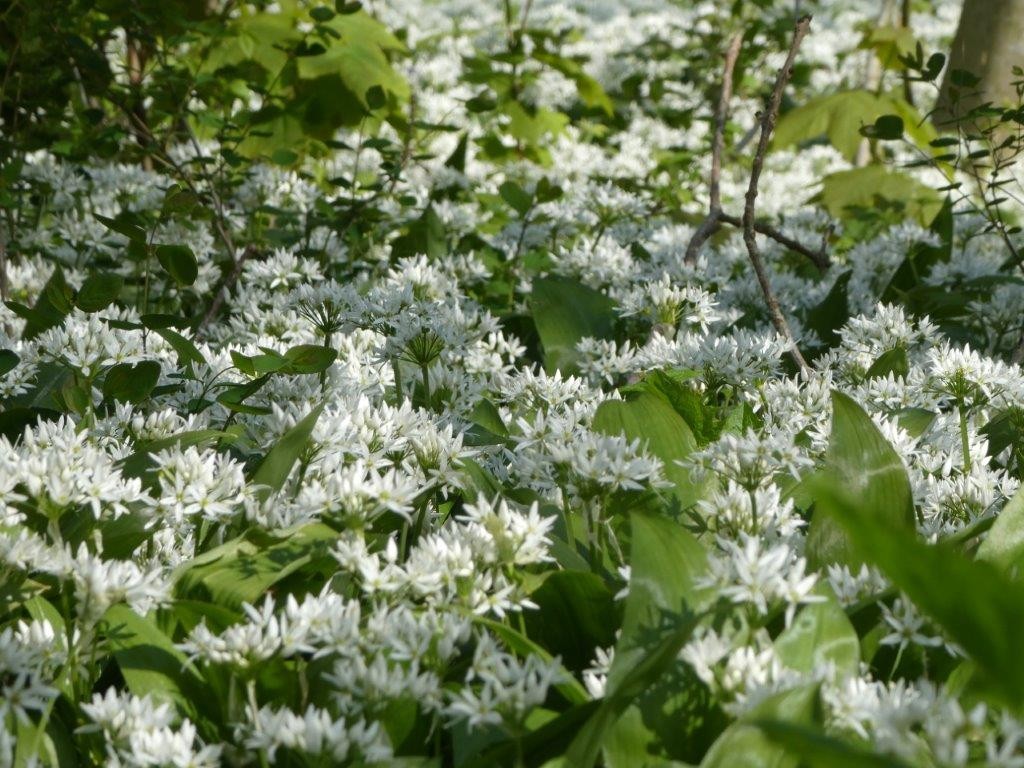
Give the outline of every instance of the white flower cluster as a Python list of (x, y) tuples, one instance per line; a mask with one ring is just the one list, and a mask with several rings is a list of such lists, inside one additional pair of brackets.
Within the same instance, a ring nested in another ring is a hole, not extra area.
[[(758, 212), (803, 242), (829, 241), (831, 266), (815, 271), (773, 240), (763, 242), (765, 269), (810, 367), (797, 373), (769, 317), (739, 229), (723, 227), (690, 264), (683, 257), (707, 197), (709, 123), (701, 110), (720, 73), (689, 66), (719, 43), (724, 3), (538, 1), (518, 4), (531, 16), (508, 34), (500, 3), (414, 1), (364, 4), (400, 35), (394, 66), (411, 85), (410, 120), (339, 129), (324, 157), (281, 165), (245, 161), (225, 183), (196, 178), (200, 198), (217, 201), (217, 218), (163, 215), (173, 174), (111, 162), (71, 162), (43, 150), (26, 155), (21, 177), (36, 223), (4, 234), (6, 291), (0, 326), (0, 767), (11, 762), (24, 732), (84, 738), (89, 759), (116, 766), (397, 765), (426, 743), (430, 759), (525, 738), (566, 709), (604, 697), (624, 656), (614, 638), (652, 584), (635, 582), (630, 516), (651, 515), (685, 528), (701, 551), (691, 589), (701, 606), (696, 628), (672, 663), (715, 708), (738, 718), (779, 692), (820, 685), (824, 729), (918, 765), (1024, 766), (1024, 724), (946, 681), (966, 654), (926, 612), (870, 565), (819, 562), (810, 530), (809, 481), (832, 461), (832, 392), (855, 399), (901, 460), (922, 538), (974, 537), (1003, 511), (1024, 477), (1024, 372), (1014, 358), (1024, 326), (1024, 286), (1008, 278), (1005, 246), (977, 216), (957, 217), (950, 243), (904, 214), (885, 211), (850, 230), (796, 198), (851, 163), (832, 147), (778, 148), (767, 157)], [(819, 2), (823, 28), (809, 38), (807, 98), (858, 82), (861, 29), (876, 3)], [(200, 265), (190, 288), (125, 255), (129, 238), (101, 223), (124, 212), (154, 215), (147, 242), (186, 243)], [(856, 659), (794, 658), (784, 639), (824, 615), (858, 639)], [(729, 147), (742, 155), (762, 103), (746, 84), (735, 97)], [(235, 150), (200, 140), (166, 149), (172, 163), (214, 167)], [(910, 252), (947, 246), (949, 255), (923, 268), (911, 297), (893, 287)], [(481, 110), (481, 61), (511, 83), (515, 106)], [(99, 263), (123, 290), (99, 312), (79, 299)], [(726, 167), (721, 186), (726, 211), (740, 209), (748, 169)], [(127, 84), (126, 39), (118, 33), (106, 45), (114, 77)], [(951, 33), (952, 18), (942, 9), (919, 35), (934, 49)], [(161, 660), (138, 693), (142, 647)], [(771, 55), (743, 62), (753, 78), (780, 63)], [(205, 700), (182, 704), (179, 682), (201, 687)], [(614, 94), (615, 119), (601, 119), (604, 92)], [(224, 296), (210, 320), (201, 320), (213, 294)], [(748, 43), (768, 46), (766, 22)], [(595, 605), (608, 613), (578, 622)]]

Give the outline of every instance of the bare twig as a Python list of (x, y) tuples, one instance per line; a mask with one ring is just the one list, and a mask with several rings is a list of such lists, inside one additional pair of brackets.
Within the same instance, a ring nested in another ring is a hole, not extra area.
[(247, 245), (235, 261), (233, 269), (223, 280), (214, 298), (206, 312), (196, 327), (195, 336), (201, 338), (210, 322), (215, 318), (229, 293), (240, 276), (244, 265), (250, 256), (254, 254), (255, 250), (252, 245)]
[(753, 160), (742, 220), (744, 241), (753, 267), (765, 299), (771, 320), (778, 333), (789, 343), (791, 356), (801, 369), (807, 370), (809, 366), (797, 347), (779, 303), (772, 289), (756, 241), (755, 226), (756, 201), (758, 194), (758, 185), (769, 143), (779, 112), (783, 91), (788, 80), (800, 45), (809, 30), (811, 18), (808, 14), (797, 21), (787, 57), (777, 76), (767, 107), (760, 115), (760, 136)]
[[(766, 236), (789, 249), (806, 257), (823, 273), (832, 265), (828, 254), (827, 245), (830, 232), (828, 229), (823, 235), (821, 244), (818, 249), (813, 249), (790, 237), (780, 230), (763, 221), (755, 221), (754, 230), (758, 233)], [(720, 222), (739, 228), (743, 226), (742, 218), (722, 212), (718, 217)]]
[(721, 91), (715, 115), (715, 127), (712, 148), (712, 160), (709, 184), (709, 210), (708, 215), (695, 232), (688, 244), (684, 258), (684, 263), (690, 265), (695, 263), (700, 247), (717, 230), (722, 211), (721, 204), (720, 181), (725, 130), (733, 87), (733, 74), (742, 43), (742, 33), (735, 33), (731, 39), (725, 57)]
[[(709, 185), (709, 213), (693, 234), (685, 252), (684, 263), (691, 266), (695, 263), (701, 247), (724, 223), (738, 228), (742, 227), (742, 218), (725, 213), (722, 208), (720, 182), (725, 128), (728, 118), (733, 82), (733, 74), (742, 43), (742, 34), (738, 33), (731, 38), (726, 54), (722, 80), (722, 88), (715, 116), (715, 129), (712, 147), (712, 161)], [(827, 236), (823, 238), (822, 247), (816, 250), (804, 245), (767, 223), (759, 221), (754, 224), (755, 231), (776, 241), (793, 251), (806, 256), (821, 272), (825, 272), (831, 263), (826, 250)]]
[(4, 236), (0, 234), (0, 300), (6, 302), (9, 298), (9, 285), (7, 265), (7, 259), (6, 240)]

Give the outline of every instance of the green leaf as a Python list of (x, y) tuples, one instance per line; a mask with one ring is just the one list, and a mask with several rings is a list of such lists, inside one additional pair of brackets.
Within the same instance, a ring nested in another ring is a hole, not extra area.
[(832, 663), (840, 676), (859, 674), (860, 645), (857, 633), (842, 607), (831, 594), (822, 602), (812, 603), (803, 607), (791, 625), (776, 638), (774, 645), (779, 658), (786, 667), (808, 674), (825, 664)]
[(865, 375), (865, 379), (884, 378), (891, 374), (898, 378), (905, 379), (909, 373), (909, 364), (905, 348), (896, 347), (881, 354), (869, 368)]
[(903, 137), (904, 129), (904, 121), (899, 115), (887, 114), (881, 116), (876, 119), (873, 125), (862, 127), (860, 131), (862, 135), (867, 137), (885, 141), (892, 140), (898, 140)]
[(797, 768), (802, 764), (799, 757), (788, 754), (786, 749), (772, 741), (757, 724), (765, 720), (774, 720), (802, 725), (812, 725), (819, 717), (819, 692), (817, 683), (775, 694), (754, 707), (748, 714), (727, 728), (711, 747), (700, 764), (700, 768)]
[(19, 364), (21, 358), (12, 350), (4, 349), (0, 351), (0, 376), (7, 374)]
[(568, 669), (578, 673), (587, 668), (594, 658), (595, 648), (614, 645), (618, 610), (612, 593), (601, 578), (590, 572), (564, 570), (548, 574), (539, 588), (531, 593), (530, 598), (540, 609), (524, 613), (527, 635), (553, 655), (559, 656)]
[(603, 294), (574, 281), (558, 277), (548, 277), (534, 280), (529, 302), (531, 313), (543, 347), (545, 370), (551, 373), (557, 370), (567, 373), (574, 371), (577, 359), (576, 344), (585, 337), (611, 339), (614, 321), (614, 303)]
[(848, 285), (852, 274), (852, 269), (844, 272), (836, 279), (825, 298), (817, 305), (810, 309), (807, 314), (807, 326), (814, 330), (827, 347), (832, 347), (838, 344), (840, 340), (839, 330), (849, 319)]
[(626, 400), (608, 400), (601, 404), (596, 411), (592, 424), (594, 430), (609, 435), (623, 435), (629, 440), (639, 439), (645, 450), (662, 461), (664, 477), (673, 483), (672, 493), (684, 508), (696, 503), (704, 494), (704, 485), (695, 483), (690, 476), (690, 470), (678, 463), (688, 457), (697, 447), (697, 442), (688, 424), (663, 398), (645, 392)]
[(126, 237), (130, 240), (144, 243), (146, 239), (146, 232), (141, 223), (141, 219), (133, 214), (127, 212), (123, 212), (112, 219), (95, 213), (94, 218), (110, 230)]
[(979, 547), (977, 553), (977, 560), (989, 562), (1004, 572), (1016, 577), (1023, 574), (1021, 567), (1024, 556), (1024, 488), (1020, 488), (1001, 510), (988, 534)]
[(770, 741), (781, 747), (793, 758), (799, 758), (801, 766), (808, 768), (909, 768), (908, 764), (892, 756), (878, 754), (865, 746), (855, 745), (828, 735), (819, 729), (797, 724), (765, 719), (754, 723)]
[(330, 367), (337, 357), (337, 350), (326, 346), (311, 345), (298, 345), (287, 350), (284, 355), (287, 365), (285, 370), (290, 373), (307, 374), (318, 373), (324, 371)]
[(317, 22), (327, 22), (334, 18), (336, 14), (335, 10), (325, 6), (318, 6), (310, 10), (310, 16)]
[(159, 362), (146, 360), (135, 364), (123, 363), (112, 366), (106, 373), (102, 390), (104, 398), (129, 403), (139, 403), (146, 399), (153, 390), (158, 382), (161, 370)]
[(219, 606), (237, 609), (244, 603), (255, 604), (268, 589), (287, 577), (307, 567), (316, 566), (322, 568), (331, 565), (330, 545), (337, 540), (337, 532), (322, 523), (311, 523), (279, 533), (279, 538), (272, 543), (258, 542), (245, 537), (234, 539), (187, 562), (178, 572), (175, 588), (176, 596), (208, 601)]
[(130, 691), (137, 696), (151, 695), (154, 699), (169, 701), (185, 716), (195, 719), (201, 703), (209, 701), (209, 697), (203, 695), (204, 682), (187, 658), (157, 626), (151, 618), (140, 616), (123, 604), (116, 604), (107, 610), (102, 620), (101, 629)]
[(447, 239), (444, 225), (432, 205), (428, 205), (421, 216), (409, 225), (406, 233), (395, 240), (392, 247), (392, 253), (396, 258), (421, 255), (426, 255), (432, 258), (440, 258), (444, 256), (447, 250)]
[(160, 264), (179, 286), (191, 286), (198, 277), (198, 263), (192, 249), (185, 245), (172, 245), (162, 244), (156, 246), (155, 253)]
[(197, 195), (192, 190), (175, 185), (166, 191), (162, 207), (162, 211), (164, 215), (172, 214), (187, 215), (200, 205), (200, 201)]
[(83, 312), (97, 312), (107, 307), (119, 297), (124, 281), (121, 276), (113, 273), (92, 273), (83, 283), (76, 297), (76, 304)]
[(189, 363), (205, 364), (205, 358), (192, 341), (183, 336), (170, 328), (154, 328), (154, 332), (163, 338), (170, 345), (177, 355), (179, 365), (185, 365)]
[[(865, 516), (895, 531), (915, 531), (915, 520), (911, 488), (901, 459), (860, 406), (847, 395), (832, 391), (833, 420), (825, 471), (838, 485), (857, 497)], [(807, 555), (812, 569), (837, 561), (856, 566), (858, 562), (853, 556), (848, 537), (832, 517), (832, 509), (827, 500), (818, 499), (808, 532)]]
[[(607, 683), (606, 698), (631, 687), (643, 666), (681, 631), (685, 632), (708, 603), (708, 596), (697, 589), (697, 580), (705, 573), (707, 557), (705, 550), (689, 532), (675, 521), (639, 512), (632, 514), (631, 575), (622, 628)], [(644, 753), (663, 754), (692, 762), (700, 758), (704, 745), (723, 724), (721, 714), (691, 669), (676, 660), (661, 667), (656, 687), (640, 686), (618, 710), (620, 716), (596, 722), (589, 739), (604, 751), (609, 767), (631, 765), (639, 744)]]
[(529, 194), (518, 185), (510, 180), (500, 184), (499, 191), (501, 198), (521, 216), (525, 216), (533, 204), (533, 195)]
[(894, 526), (880, 519), (862, 501), (862, 495), (832, 479), (820, 479), (816, 488), (817, 499), (828, 503), (832, 515), (842, 526), (855, 551), (868, 562), (873, 563), (956, 643), (976, 662), (980, 674), (993, 695), (1012, 707), (1024, 706), (1024, 664), (1020, 663), (1019, 638), (1024, 636), (1024, 584), (1011, 579), (989, 562), (968, 560), (954, 545), (941, 543), (933, 546), (924, 544), (902, 526)]
[(849, 208), (875, 208), (877, 199), (903, 206), (906, 212), (924, 226), (931, 222), (942, 208), (943, 200), (935, 190), (907, 174), (893, 171), (882, 165), (870, 165), (829, 174), (822, 179), (822, 189), (817, 198), (832, 216), (839, 218), (846, 214)]
[(915, 109), (900, 97), (892, 95), (878, 95), (866, 90), (852, 90), (829, 94), (812, 99), (806, 104), (791, 110), (780, 117), (773, 135), (773, 146), (781, 148), (826, 136), (832, 145), (851, 162), (855, 159), (862, 140), (861, 126), (871, 124), (884, 115), (896, 116), (907, 125), (910, 137), (923, 147), (937, 135), (928, 121), (923, 121)]
[(316, 423), (324, 407), (323, 403), (315, 408), (281, 437), (266, 455), (257, 468), (251, 480), (253, 484), (263, 486), (262, 496), (266, 496), (273, 492), (281, 489), (288, 477), (293, 466), (307, 446)]

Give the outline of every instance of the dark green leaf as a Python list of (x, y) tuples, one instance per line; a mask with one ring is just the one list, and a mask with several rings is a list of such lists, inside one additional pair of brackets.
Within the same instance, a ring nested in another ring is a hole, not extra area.
[(864, 746), (855, 745), (828, 735), (818, 728), (787, 722), (765, 719), (755, 721), (754, 725), (771, 741), (784, 749), (791, 757), (800, 759), (800, 765), (806, 768), (909, 768), (908, 764), (892, 756), (881, 755)]
[[(915, 521), (911, 489), (902, 460), (864, 411), (847, 395), (834, 391), (832, 396), (833, 418), (825, 471), (839, 486), (856, 495), (865, 514), (880, 525), (899, 531), (915, 531)], [(849, 538), (832, 518), (828, 500), (818, 499), (808, 534), (807, 553), (811, 567), (820, 567), (836, 561), (854, 565), (858, 562), (852, 555)]]
[(203, 682), (184, 654), (176, 648), (170, 638), (161, 632), (150, 618), (140, 616), (124, 604), (115, 604), (103, 616), (102, 631), (130, 691), (137, 696), (150, 696), (157, 700), (165, 700), (175, 705), (182, 714), (194, 719), (200, 704), (209, 698), (202, 696)]
[(156, 246), (155, 250), (158, 261), (179, 286), (188, 286), (193, 284), (198, 276), (198, 263), (192, 249), (185, 245), (171, 245), (164, 244)]
[(0, 377), (8, 373), (16, 367), (20, 361), (19, 356), (13, 351), (9, 349), (0, 350)]
[(94, 273), (85, 280), (76, 298), (77, 307), (85, 312), (96, 312), (105, 308), (115, 301), (119, 297), (124, 281), (121, 276), (113, 273)]
[(530, 308), (544, 351), (544, 366), (549, 373), (559, 369), (565, 373), (574, 371), (577, 358), (576, 345), (583, 337), (611, 339), (615, 316), (613, 302), (603, 294), (579, 283), (560, 277), (535, 279), (530, 300)]
[(705, 485), (695, 483), (691, 477), (689, 469), (680, 465), (697, 447), (697, 442), (690, 428), (680, 415), (663, 399), (646, 392), (626, 400), (607, 400), (599, 406), (593, 420), (593, 430), (610, 435), (623, 435), (630, 441), (638, 439), (648, 452), (662, 460), (664, 477), (675, 485), (671, 492), (684, 508), (696, 503), (703, 495)]
[(108, 399), (131, 403), (139, 403), (148, 397), (158, 382), (161, 368), (157, 361), (142, 361), (134, 365), (126, 363), (118, 364), (111, 367), (106, 374), (103, 386), (103, 396)]
[(861, 558), (874, 564), (954, 641), (974, 660), (990, 691), (1009, 706), (1020, 707), (1024, 702), (1024, 665), (1020, 664), (1019, 638), (1024, 636), (1024, 584), (1012, 580), (989, 562), (969, 560), (951, 544), (927, 545), (918, 540), (914, 533), (882, 519), (868, 506), (862, 503), (862, 493), (831, 478), (817, 482), (816, 497), (829, 506), (832, 517), (840, 523), (850, 543)]
[(257, 468), (252, 478), (253, 484), (263, 486), (265, 495), (278, 490), (283, 486), (295, 463), (306, 448), (312, 435), (313, 430), (324, 406), (320, 404), (281, 437), (268, 452)]
[(319, 345), (300, 345), (288, 349), (284, 356), (287, 364), (286, 371), (290, 373), (307, 374), (323, 372), (330, 367), (337, 357), (337, 350), (332, 348)]

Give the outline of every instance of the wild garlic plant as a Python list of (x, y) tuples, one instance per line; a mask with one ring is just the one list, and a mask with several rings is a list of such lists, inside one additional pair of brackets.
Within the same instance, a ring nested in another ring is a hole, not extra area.
[[(674, 3), (660, 0), (343, 3), (212, 2), (198, 21), (168, 7), (145, 13), (68, 9), (37, 50), (68, 40), (71, 102), (51, 103), (14, 53), (0, 60), (25, 91), (0, 90), (0, 294), (0, 765), (201, 766), (508, 766), (839, 764), (1024, 767), (1024, 667), (1019, 663), (1024, 371), (1012, 357), (1020, 342), (1024, 287), (1006, 246), (1020, 235), (935, 192), (945, 179), (931, 167), (892, 169), (879, 162), (879, 110), (924, 115), (930, 90), (907, 80), (910, 101), (892, 101), (893, 57), (874, 93), (862, 75), (911, 36), (929, 52), (947, 47), (957, 18), (954, 0), (912, 4), (912, 24), (873, 34), (877, 3), (818, 1), (760, 177), (756, 222), (763, 270), (792, 338), (774, 324), (741, 227), (726, 221), (687, 258), (712, 194), (739, 220), (766, 100), (794, 24), (792, 2)], [(712, 154), (726, 40), (742, 31), (715, 187)]]

